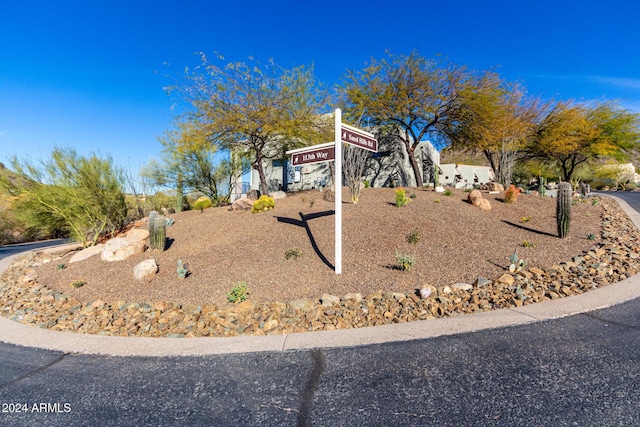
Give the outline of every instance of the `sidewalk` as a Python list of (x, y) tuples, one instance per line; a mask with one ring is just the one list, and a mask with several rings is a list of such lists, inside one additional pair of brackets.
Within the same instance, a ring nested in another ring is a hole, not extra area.
[[(275, 351), (279, 352), (305, 349), (347, 347), (422, 339), (525, 324), (555, 319), (608, 307), (640, 297), (640, 274), (617, 283), (579, 295), (517, 308), (502, 309), (482, 313), (430, 320), (354, 329), (300, 333), (283, 335), (207, 338), (147, 338), (102, 336), (53, 331), (21, 324), (0, 316), (0, 341), (21, 346), (34, 347), (70, 353), (97, 354), (119, 356), (180, 356)], [(605, 195), (617, 201), (638, 228), (640, 228), (640, 214), (618, 197)], [(0, 260), (0, 276), (10, 266), (15, 256)]]

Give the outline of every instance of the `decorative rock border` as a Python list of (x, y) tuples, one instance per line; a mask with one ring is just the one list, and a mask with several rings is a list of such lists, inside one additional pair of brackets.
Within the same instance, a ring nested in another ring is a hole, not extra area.
[(164, 302), (146, 303), (94, 301), (84, 304), (73, 298), (38, 284), (35, 267), (43, 255), (32, 253), (16, 260), (3, 277), (0, 289), (0, 314), (15, 321), (49, 329), (90, 334), (122, 336), (179, 337), (254, 335), (276, 334), (354, 328), (429, 319), (524, 305), (578, 294), (622, 280), (636, 274), (640, 268), (640, 233), (616, 202), (605, 198), (601, 202), (603, 209), (602, 242), (569, 261), (556, 264), (544, 269), (532, 267), (517, 273), (506, 273), (493, 280), (479, 278), (474, 285), (462, 284), (434, 288), (428, 297), (422, 298), (416, 293), (376, 292), (366, 296), (356, 293), (343, 296), (324, 295), (318, 300), (306, 299), (282, 303), (256, 303), (246, 301), (228, 309), (219, 309), (214, 305), (191, 306)]

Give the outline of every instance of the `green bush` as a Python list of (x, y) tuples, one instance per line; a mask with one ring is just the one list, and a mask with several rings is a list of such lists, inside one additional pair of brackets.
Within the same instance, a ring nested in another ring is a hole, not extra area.
[(57, 148), (52, 151), (51, 158), (37, 166), (25, 161), (23, 163), (14, 157), (12, 167), (15, 175), (14, 179), (10, 179), (6, 173), (0, 173), (0, 185), (18, 198), (13, 206), (16, 213), (28, 228), (35, 228), (47, 234), (70, 235), (85, 246), (96, 243), (101, 236), (112, 234), (123, 227), (127, 218), (127, 207), (124, 194), (125, 178), (122, 169), (115, 167), (111, 158), (100, 158), (95, 154), (85, 157), (78, 155), (74, 150)]
[(239, 284), (234, 285), (230, 292), (227, 293), (227, 298), (229, 302), (234, 303), (239, 303), (245, 301), (248, 297), (247, 285), (245, 281), (237, 283)]
[(401, 270), (406, 271), (410, 270), (413, 266), (415, 262), (415, 257), (410, 255), (404, 254), (402, 254), (396, 251), (396, 262), (398, 266)]
[(419, 230), (412, 230), (406, 237), (407, 241), (411, 244), (415, 244), (419, 242), (421, 239), (421, 234)]
[(404, 206), (412, 200), (407, 196), (406, 192), (403, 188), (399, 188), (395, 190), (395, 203), (396, 207), (402, 207)]

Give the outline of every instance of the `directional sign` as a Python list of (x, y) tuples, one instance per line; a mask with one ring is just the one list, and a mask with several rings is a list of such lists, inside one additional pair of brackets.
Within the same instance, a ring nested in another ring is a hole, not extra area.
[(329, 147), (317, 148), (310, 147), (304, 151), (296, 152), (292, 153), (292, 165), (297, 166), (306, 164), (310, 164), (334, 160), (335, 158), (335, 146), (327, 146)]
[(346, 127), (346, 125), (342, 124), (341, 131), (341, 138), (342, 142), (354, 145), (359, 147), (370, 151), (377, 152), (378, 148), (378, 141), (370, 134), (366, 132), (350, 127)]

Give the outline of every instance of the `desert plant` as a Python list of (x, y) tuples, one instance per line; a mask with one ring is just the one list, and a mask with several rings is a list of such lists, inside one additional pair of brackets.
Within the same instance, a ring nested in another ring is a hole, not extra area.
[(406, 254), (402, 254), (397, 251), (396, 252), (396, 262), (398, 266), (401, 270), (406, 271), (408, 270), (414, 265), (415, 261), (415, 257), (411, 255)]
[(165, 219), (165, 226), (167, 227), (171, 227), (175, 222), (175, 220), (173, 218), (167, 217)]
[(200, 212), (202, 213), (204, 209), (210, 208), (212, 206), (212, 202), (211, 199), (206, 196), (201, 196), (195, 201), (194, 205), (194, 209), (202, 211)]
[(538, 189), (539, 195), (544, 197), (546, 193), (546, 189), (545, 186), (546, 182), (546, 178), (542, 177), (540, 177), (539, 180)]
[(288, 249), (285, 253), (285, 259), (289, 260), (290, 259), (292, 258), (297, 260), (297, 259), (303, 255), (303, 252), (296, 248), (292, 248), (294, 249)]
[(420, 231), (416, 229), (417, 230), (412, 230), (406, 237), (407, 241), (411, 244), (415, 244), (419, 242), (421, 239), (421, 235)]
[(396, 207), (402, 207), (404, 206), (412, 200), (407, 196), (406, 191), (406, 190), (402, 188), (399, 188), (395, 190), (395, 201)]
[(418, 196), (416, 194), (412, 192), (413, 193), (409, 193), (409, 197), (410, 199), (414, 199)]
[(598, 205), (599, 201), (598, 199), (592, 199), (591, 204), (593, 206), (594, 206)]
[(87, 283), (81, 280), (75, 280), (69, 285), (76, 288), (77, 288), (81, 287)]
[(166, 239), (166, 221), (164, 216), (160, 215), (156, 211), (152, 211), (149, 215), (149, 222), (148, 226), (149, 230), (150, 247), (151, 249), (164, 251)]
[(439, 203), (442, 201), (439, 199), (440, 198), (434, 200), (435, 203)]
[(254, 202), (252, 208), (252, 213), (257, 213), (274, 209), (275, 205), (274, 199), (266, 195), (262, 195), (259, 199)]
[(526, 262), (518, 257), (517, 252), (517, 248), (516, 248), (513, 253), (510, 257), (509, 260), (510, 262), (509, 271), (513, 273), (514, 272), (518, 272), (522, 270), (526, 265)]
[(532, 241), (523, 240), (520, 245), (523, 247), (534, 247), (536, 246), (535, 242), (530, 242)]
[(504, 201), (507, 203), (512, 203), (516, 201), (521, 191), (521, 189), (512, 184), (505, 190), (504, 197)]
[(567, 237), (569, 231), (571, 216), (571, 202), (572, 188), (570, 183), (566, 182), (561, 182), (558, 187), (557, 202), (556, 213), (558, 236), (562, 238)]
[(234, 303), (239, 303), (245, 301), (248, 297), (247, 285), (245, 281), (237, 283), (239, 284), (234, 285), (230, 292), (227, 293), (227, 298), (229, 302)]
[(368, 180), (364, 180), (363, 185), (364, 183), (364, 188), (370, 188), (370, 182)]
[(58, 264), (57, 268), (58, 270), (65, 269), (66, 267), (66, 265), (64, 264)]
[(596, 239), (596, 238), (595, 234), (591, 233), (590, 232), (587, 236), (588, 240), (591, 240), (592, 241)]
[(523, 223), (527, 223), (531, 221), (532, 217), (530, 216), (526, 216), (528, 217), (522, 217), (521, 220)]
[(179, 279), (184, 279), (188, 276), (190, 272), (188, 270), (188, 264), (183, 262), (180, 258), (177, 261), (177, 267), (176, 271)]
[(452, 194), (451, 190), (447, 189), (447, 190), (443, 192), (443, 195), (448, 197), (452, 195), (453, 193)]

